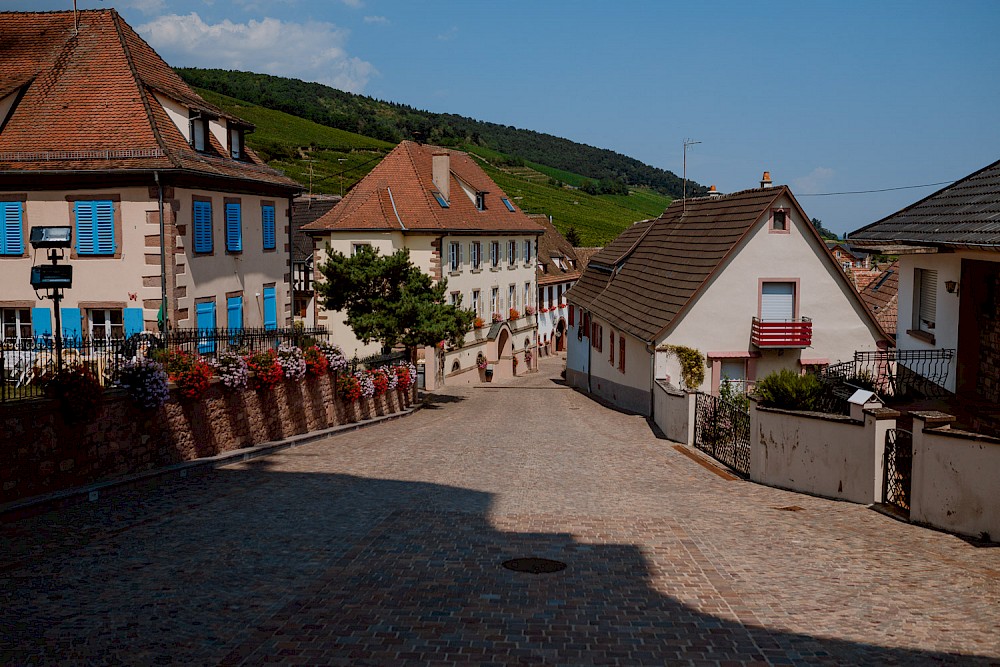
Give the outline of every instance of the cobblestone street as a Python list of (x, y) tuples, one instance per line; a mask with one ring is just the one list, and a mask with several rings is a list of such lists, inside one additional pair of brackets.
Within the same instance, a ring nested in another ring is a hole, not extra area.
[[(180, 478), (0, 526), (0, 663), (70, 664), (261, 663), (360, 665), (425, 664), (918, 664), (932, 662), (1000, 664), (1000, 548), (977, 547), (956, 537), (898, 522), (861, 506), (800, 495), (722, 477), (675, 450), (671, 442), (656, 437), (644, 418), (612, 411), (561, 384), (559, 359), (543, 359), (541, 372), (509, 383), (445, 390), (414, 415), (192, 477)], [(500, 563), (519, 556), (543, 556), (568, 563), (561, 573), (535, 575), (507, 571)]]

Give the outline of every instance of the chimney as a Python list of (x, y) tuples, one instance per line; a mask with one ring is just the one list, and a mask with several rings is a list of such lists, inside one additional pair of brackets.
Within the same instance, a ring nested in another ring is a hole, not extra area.
[(445, 151), (439, 151), (432, 154), (432, 180), (434, 185), (443, 197), (445, 201), (450, 201), (450, 155)]
[(715, 185), (711, 185), (709, 189), (708, 196), (713, 199), (717, 198), (722, 196), (722, 193), (718, 192)]
[(762, 189), (771, 188), (773, 185), (769, 171), (764, 171), (763, 176), (760, 183), (760, 188)]

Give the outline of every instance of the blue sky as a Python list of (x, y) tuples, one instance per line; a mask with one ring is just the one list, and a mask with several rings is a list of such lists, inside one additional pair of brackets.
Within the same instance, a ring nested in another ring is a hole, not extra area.
[[(522, 1), (278, 0), (79, 0), (80, 8), (115, 6), (171, 65), (243, 69), (317, 81), (391, 101), (549, 133), (620, 152), (681, 174), (683, 138), (702, 141), (688, 153), (688, 177), (727, 192), (756, 186), (765, 168), (777, 182), (790, 184), (807, 213), (839, 232), (856, 229), (936, 191), (933, 187), (863, 195), (811, 196), (807, 194), (879, 189), (956, 180), (1000, 158), (1000, 47), (1000, 3), (994, 0), (949, 2), (675, 2)], [(66, 9), (72, 0), (0, 0), (2, 9)]]

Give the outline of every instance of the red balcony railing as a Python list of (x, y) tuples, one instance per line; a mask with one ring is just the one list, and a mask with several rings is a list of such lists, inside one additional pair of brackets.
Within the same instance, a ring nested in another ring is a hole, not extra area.
[(752, 321), (751, 340), (752, 344), (759, 348), (803, 348), (811, 345), (812, 337), (812, 320), (804, 317), (791, 320), (763, 321), (755, 316)]

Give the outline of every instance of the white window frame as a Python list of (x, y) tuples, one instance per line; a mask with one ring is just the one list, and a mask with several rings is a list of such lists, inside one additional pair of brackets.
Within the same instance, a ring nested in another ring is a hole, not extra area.
[(523, 242), (523, 246), (524, 262), (526, 265), (530, 265), (532, 258), (532, 243), (530, 239)]
[(470, 243), (471, 247), (470, 252), (471, 256), (472, 270), (480, 270), (482, 262), (482, 244), (478, 241)]
[(372, 244), (368, 242), (356, 242), (351, 244), (351, 257), (358, 255), (358, 249), (362, 247), (371, 247)]
[(472, 309), (476, 316), (481, 317), (482, 315), (482, 308), (481, 291), (478, 289), (473, 289), (471, 295)]
[[(96, 309), (87, 309), (87, 332), (92, 340), (96, 340), (103, 339), (107, 340), (124, 338), (124, 324), (123, 309), (119, 308), (98, 308)], [(105, 321), (99, 324), (95, 323), (95, 313), (101, 313)], [(112, 316), (113, 313), (117, 313), (119, 322), (115, 323)], [(119, 329), (117, 337), (115, 334), (115, 329)]]
[[(5, 343), (12, 341), (18, 345), (25, 339), (32, 340), (32, 329), (31, 308), (25, 308), (5, 307), (0, 309), (0, 342)], [(14, 336), (8, 336), (5, 329), (10, 325), (14, 327)], [(13, 314), (12, 322), (9, 325), (7, 321), (8, 314)], [(27, 313), (27, 321), (21, 316)], [(27, 327), (25, 336), (24, 327)]]
[(490, 241), (490, 249), (491, 257), (490, 255), (491, 268), (495, 269), (500, 267), (501, 256), (500, 250), (501, 246), (499, 241)]
[[(914, 330), (933, 335), (935, 331), (937, 315), (937, 296), (938, 270), (924, 269), (919, 267), (914, 269), (914, 291), (912, 324)], [(933, 313), (929, 311), (933, 308)]]
[(461, 258), (460, 248), (460, 244), (456, 242), (451, 242), (449, 246), (449, 266), (451, 272), (456, 273), (459, 271)]
[(517, 245), (515, 240), (509, 240), (507, 246), (508, 261), (508, 265), (511, 269), (516, 265), (517, 255)]

